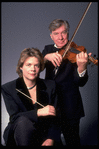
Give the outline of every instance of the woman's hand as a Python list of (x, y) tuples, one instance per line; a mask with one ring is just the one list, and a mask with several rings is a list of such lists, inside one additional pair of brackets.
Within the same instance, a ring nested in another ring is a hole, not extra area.
[(44, 107), (45, 108), (38, 109), (37, 113), (38, 117), (41, 116), (50, 116), (48, 115), (52, 116), (56, 116), (56, 112), (54, 106), (48, 105)]

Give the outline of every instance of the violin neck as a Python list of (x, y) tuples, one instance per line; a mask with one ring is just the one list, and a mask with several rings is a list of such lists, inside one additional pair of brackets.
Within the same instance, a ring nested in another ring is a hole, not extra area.
[(94, 64), (98, 66), (98, 60), (97, 59), (95, 60), (92, 56), (88, 56), (89, 60), (94, 63)]

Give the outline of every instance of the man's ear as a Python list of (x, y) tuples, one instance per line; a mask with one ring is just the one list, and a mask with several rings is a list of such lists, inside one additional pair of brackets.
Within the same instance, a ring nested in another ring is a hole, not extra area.
[(50, 32), (50, 36), (53, 41), (53, 39), (52, 32), (51, 34)]

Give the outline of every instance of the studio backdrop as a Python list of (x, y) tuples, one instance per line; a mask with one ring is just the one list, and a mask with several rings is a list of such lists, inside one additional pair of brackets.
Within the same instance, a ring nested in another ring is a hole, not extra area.
[[(1, 83), (3, 84), (12, 80), (16, 79), (18, 76), (16, 72), (16, 67), (21, 51), (26, 48), (31, 47), (36, 47), (42, 52), (45, 45), (52, 44), (53, 42), (50, 37), (50, 33), (48, 29), (49, 24), (55, 19), (59, 18), (68, 21), (70, 25), (70, 29), (69, 38), (70, 39), (74, 32), (89, 2), (2, 2), (1, 5), (1, 62)], [(87, 83), (84, 87), (80, 87), (81, 94), (82, 96), (85, 113), (85, 117), (82, 118), (80, 122), (80, 136), (82, 145), (97, 145), (97, 136), (98, 112), (98, 67), (94, 65), (93, 67), (90, 63), (88, 66), (89, 79)], [(87, 49), (87, 53), (92, 52), (92, 56), (96, 55), (97, 58), (98, 52), (98, 2), (92, 2), (92, 3), (79, 29), (73, 41), (78, 45), (83, 46)], [(8, 122), (9, 118), (4, 105), (3, 97), (1, 95), (2, 99), (2, 115), (1, 119), (2, 125), (2, 131), (1, 136), (2, 140), (1, 140), (4, 145), (4, 141), (2, 135), (5, 128)], [(41, 78), (45, 78), (45, 69), (40, 76)]]

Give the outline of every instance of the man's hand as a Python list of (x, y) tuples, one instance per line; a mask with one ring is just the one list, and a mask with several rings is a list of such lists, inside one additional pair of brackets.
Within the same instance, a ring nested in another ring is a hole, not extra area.
[(87, 68), (88, 60), (88, 55), (91, 56), (91, 54), (90, 52), (87, 56), (87, 53), (81, 52), (80, 53), (76, 55), (76, 61), (78, 66), (78, 70), (80, 74), (81, 73)]
[(44, 59), (46, 63), (47, 60), (52, 62), (52, 63), (55, 67), (60, 66), (60, 65), (62, 61), (62, 56), (56, 52), (57, 53), (52, 53), (45, 55)]
[(48, 115), (52, 116), (56, 116), (56, 112), (54, 106), (48, 105), (44, 107), (45, 108), (38, 109), (37, 113), (38, 117), (41, 116), (50, 116)]
[(50, 139), (46, 139), (48, 140), (45, 140), (41, 146), (53, 146), (54, 142), (54, 140)]

